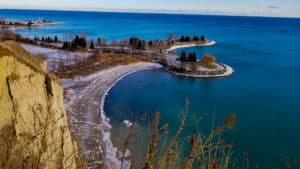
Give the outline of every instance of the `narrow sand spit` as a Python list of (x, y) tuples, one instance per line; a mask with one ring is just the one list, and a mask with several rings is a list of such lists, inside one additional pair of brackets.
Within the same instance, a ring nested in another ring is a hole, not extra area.
[(216, 44), (216, 42), (214, 41), (209, 41), (208, 43), (202, 44), (195, 44), (197, 43), (182, 45), (177, 45), (170, 47), (172, 48), (167, 49), (167, 53), (168, 52), (178, 49), (183, 48), (193, 47), (197, 46), (199, 47), (212, 46)]
[(132, 73), (143, 70), (161, 68), (162, 66), (155, 63), (142, 62), (124, 66), (119, 66), (105, 70), (99, 72), (86, 77), (79, 77), (72, 80), (68, 79), (61, 80), (66, 90), (66, 94), (65, 99), (66, 109), (69, 115), (70, 126), (73, 134), (79, 143), (83, 157), (86, 159), (88, 168), (92, 169), (103, 167), (105, 163), (110, 169), (120, 168), (120, 162), (117, 157), (117, 150), (113, 145), (110, 139), (110, 131), (111, 127), (109, 123), (109, 120), (106, 116), (103, 108), (106, 96), (111, 88), (120, 80), (124, 77)]

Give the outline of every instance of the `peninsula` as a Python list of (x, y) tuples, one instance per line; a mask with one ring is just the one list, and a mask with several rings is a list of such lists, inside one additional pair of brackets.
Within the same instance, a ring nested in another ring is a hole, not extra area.
[(48, 20), (43, 19), (39, 20), (19, 20), (1, 19), (0, 17), (0, 29), (5, 30), (22, 29), (26, 28), (30, 28), (39, 27), (47, 25), (59, 24), (59, 22), (56, 22)]
[[(40, 54), (45, 55), (49, 59), (48, 70), (52, 70), (62, 77), (71, 77), (74, 75), (83, 75), (82, 71), (74, 72), (78, 70), (78, 65), (74, 64), (74, 60), (82, 62), (80, 66), (86, 71), (85, 67), (89, 66), (88, 70), (98, 70), (108, 66), (112, 66), (120, 63), (129, 62), (136, 62), (132, 60), (138, 60), (159, 63), (163, 65), (167, 71), (177, 75), (201, 78), (213, 78), (231, 76), (235, 70), (227, 65), (222, 63), (216, 62), (216, 57), (211, 55), (207, 54), (200, 60), (195, 54), (193, 55), (183, 52), (181, 56), (177, 56), (174, 51), (181, 48), (198, 47), (204, 47), (216, 45), (215, 41), (208, 40), (203, 36), (182, 36), (179, 38), (175, 38), (174, 34), (168, 34), (168, 39), (164, 40), (152, 40), (148, 41), (135, 37), (119, 41), (114, 40), (109, 43), (105, 38), (99, 38), (95, 41), (91, 40), (88, 41), (85, 34), (73, 36), (74, 39), (61, 41), (58, 36), (50, 37), (44, 37), (24, 38), (16, 34), (10, 32), (6, 32), (1, 35), (9, 40), (15, 40), (24, 44), (23, 46), (35, 54)], [(127, 56), (114, 61), (116, 54), (120, 56)], [(112, 56), (112, 58), (106, 58), (104, 63), (104, 58), (99, 56)], [(93, 71), (89, 71), (87, 72), (92, 73)]]
[(181, 36), (181, 39), (176, 39), (168, 49), (166, 49), (166, 56), (164, 61), (165, 63), (165, 69), (170, 72), (176, 75), (183, 76), (199, 78), (213, 78), (231, 76), (234, 72), (233, 68), (227, 65), (221, 63), (217, 63), (215, 57), (209, 54), (205, 54), (202, 59), (197, 59), (196, 53), (187, 53), (183, 51), (180, 56), (177, 56), (174, 51), (182, 48), (199, 47), (213, 46), (217, 43), (214, 41), (206, 40), (204, 36), (199, 37), (195, 36), (193, 38), (188, 36)]

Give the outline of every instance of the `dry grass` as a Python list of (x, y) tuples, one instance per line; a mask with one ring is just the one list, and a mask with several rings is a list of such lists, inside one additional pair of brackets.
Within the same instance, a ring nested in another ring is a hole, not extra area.
[(205, 54), (204, 54), (203, 58), (201, 60), (201, 65), (207, 68), (212, 69), (216, 68), (216, 64), (215, 66), (216, 61), (215, 57), (213, 55)]
[(8, 49), (1, 46), (0, 47), (0, 57), (7, 56), (13, 55), (12, 54)]
[[(37, 56), (36, 54), (33, 58), (33, 55), (27, 52), (19, 43), (12, 41), (8, 41), (0, 43), (0, 57), (3, 56), (12, 56), (18, 60), (19, 61), (26, 64), (27, 65), (32, 68), (32, 69), (41, 73), (45, 73), (46, 71), (46, 66), (44, 58), (41, 56)], [(8, 54), (10, 55), (7, 55)]]
[(1, 41), (12, 40), (17, 41), (18, 37), (19, 38), (17, 34), (14, 33), (9, 31), (5, 31), (1, 30), (0, 33), (0, 39)]
[(58, 68), (54, 73), (53, 71), (54, 74), (61, 78), (72, 78), (76, 76), (82, 76), (91, 74), (104, 69), (112, 67), (118, 65), (126, 65), (143, 61), (149, 61), (148, 57), (143, 56), (133, 55), (133, 56), (125, 54), (105, 53), (96, 53), (85, 59), (77, 60), (76, 59), (74, 64), (70, 65), (65, 65), (61, 62)]
[[(59, 158), (60, 161), (54, 161), (53, 155), (49, 154), (51, 150), (54, 152), (63, 152), (60, 154), (55, 154), (61, 158), (64, 157), (63, 150), (64, 152), (63, 146), (64, 142), (62, 142), (60, 146), (59, 144), (61, 140), (51, 140), (48, 135), (58, 130), (55, 127), (59, 122), (63, 116), (57, 118), (53, 117), (50, 113), (48, 113), (44, 122), (42, 122), (40, 118), (36, 117), (41, 115), (42, 111), (41, 105), (35, 103), (33, 106), (29, 106), (29, 109), (35, 116), (36, 123), (39, 123), (40, 128), (34, 128), (34, 133), (30, 132), (29, 126), (26, 125), (22, 127), (26, 127), (28, 131), (20, 134), (21, 135), (16, 135), (16, 129), (17, 123), (16, 119), (13, 120), (11, 125), (4, 127), (0, 129), (0, 151), (1, 153), (0, 168), (3, 169), (21, 168), (24, 169), (36, 169), (45, 168), (47, 162), (52, 162), (50, 163), (55, 164), (55, 168), (71, 168), (71, 166), (64, 166), (63, 162), (67, 162), (70, 158), (76, 158), (76, 165), (81, 169), (85, 168), (85, 164), (79, 159), (75, 156), (80, 152), (74, 151), (68, 156), (64, 160)], [(62, 140), (66, 138), (71, 137), (70, 135), (64, 136), (62, 133)], [(60, 131), (63, 133), (64, 129), (60, 127)], [(71, 143), (65, 142), (71, 144)]]
[[(222, 139), (222, 134), (226, 131), (231, 131), (234, 127), (236, 120), (236, 115), (234, 114), (229, 117), (225, 120), (224, 125), (220, 127), (212, 128), (210, 134), (204, 135), (199, 132), (194, 135), (190, 136), (189, 142), (180, 141), (179, 137), (182, 133), (186, 124), (186, 117), (187, 117), (189, 101), (186, 99), (186, 110), (181, 113), (181, 120), (176, 133), (171, 137), (167, 141), (166, 148), (160, 147), (161, 143), (163, 137), (167, 135), (167, 125), (160, 126), (160, 118), (159, 113), (155, 114), (152, 127), (152, 136), (149, 145), (148, 150), (147, 159), (145, 163), (144, 169), (190, 169), (194, 168), (207, 169), (229, 169), (234, 164), (231, 160), (232, 154), (232, 145), (224, 143)], [(188, 144), (190, 148), (188, 153), (184, 150)]]
[(121, 64), (129, 64), (138, 62), (143, 61), (149, 61), (146, 57), (142, 56), (137, 56), (135, 55), (131, 56), (126, 54), (122, 54), (106, 53), (102, 53), (97, 56), (98, 61), (103, 67), (107, 66), (108, 67)]

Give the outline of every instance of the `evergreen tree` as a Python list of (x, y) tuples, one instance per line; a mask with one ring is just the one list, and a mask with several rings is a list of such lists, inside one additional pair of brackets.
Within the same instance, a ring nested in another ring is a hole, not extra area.
[(198, 36), (194, 36), (193, 39), (193, 41), (199, 41), (199, 37)]
[(71, 43), (71, 47), (73, 48), (77, 48), (78, 45), (80, 40), (78, 35), (77, 34)]
[(191, 38), (188, 36), (185, 37), (185, 42), (190, 42)]
[(179, 58), (181, 62), (186, 62), (187, 60), (187, 55), (185, 51), (183, 51), (180, 56), (180, 58)]
[(34, 36), (34, 41), (39, 41), (39, 37), (38, 36)]
[(183, 36), (181, 36), (179, 41), (182, 42), (186, 41), (185, 40), (185, 37)]
[(148, 44), (148, 45), (150, 48), (153, 47), (153, 41), (149, 41)]
[(71, 47), (71, 43), (66, 41), (63, 43), (62, 49), (70, 49)]
[(95, 49), (94, 41), (92, 40), (91, 40), (89, 49), (90, 48), (91, 49)]
[(197, 61), (196, 54), (195, 52), (189, 52), (187, 57), (187, 61), (190, 62), (196, 62)]
[(83, 48), (86, 48), (87, 47), (87, 43), (85, 38), (83, 37), (81, 37), (79, 42), (79, 46)]
[(197, 57), (195, 52), (194, 51), (191, 55), (190, 61), (192, 62), (196, 62), (197, 61)]
[(33, 23), (32, 21), (31, 21), (27, 23), (27, 26), (31, 27)]
[(74, 48), (81, 47), (82, 48), (86, 48), (87, 47), (87, 43), (85, 38), (84, 37), (80, 37), (77, 35), (76, 35), (71, 44), (71, 47)]
[(202, 42), (205, 42), (205, 36), (201, 36), (201, 38), (200, 38)]
[(50, 37), (48, 36), (46, 39), (47, 43), (51, 43), (51, 41), (52, 41)]
[(192, 53), (190, 51), (188, 54), (187, 61), (190, 62), (191, 62), (192, 57)]
[(135, 37), (133, 37), (129, 39), (129, 44), (133, 49), (140, 50), (146, 50), (146, 41), (140, 39)]
[(57, 43), (58, 41), (58, 37), (56, 35), (54, 38), (54, 42)]

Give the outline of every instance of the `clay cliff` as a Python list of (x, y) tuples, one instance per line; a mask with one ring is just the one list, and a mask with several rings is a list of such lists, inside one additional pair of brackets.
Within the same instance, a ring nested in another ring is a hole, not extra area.
[(64, 109), (63, 100), (63, 90), (56, 77), (47, 73), (45, 60), (41, 57), (33, 56), (28, 53), (18, 44), (14, 42), (5, 42), (0, 44), (0, 169), (7, 169), (70, 169), (85, 168), (80, 158), (77, 146), (72, 137), (68, 126), (67, 115)]

